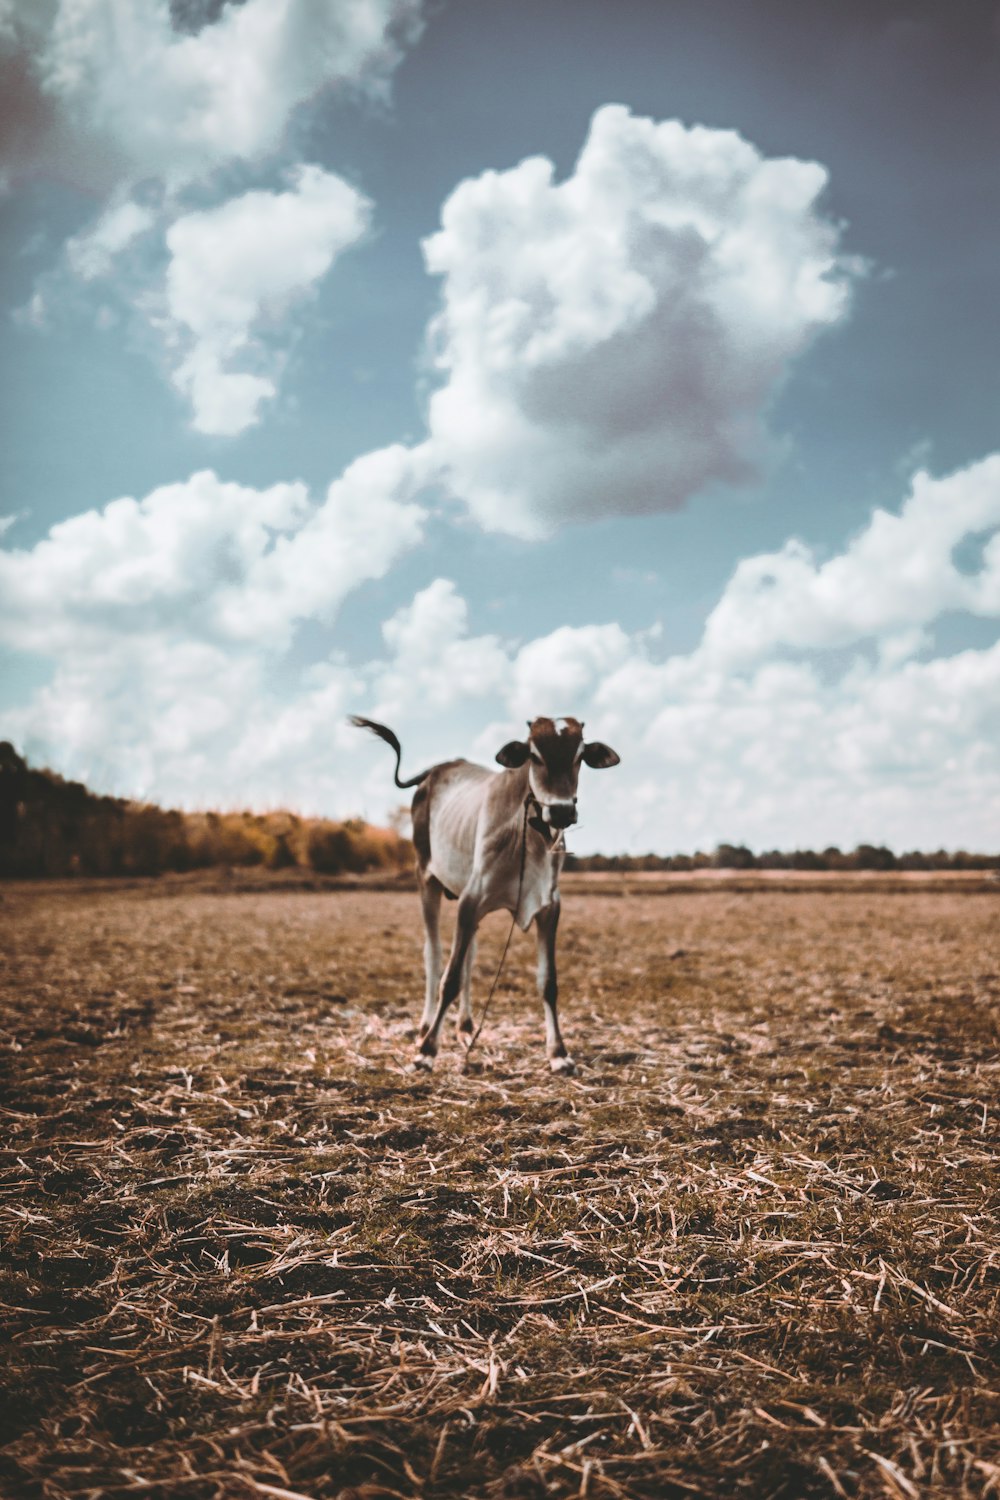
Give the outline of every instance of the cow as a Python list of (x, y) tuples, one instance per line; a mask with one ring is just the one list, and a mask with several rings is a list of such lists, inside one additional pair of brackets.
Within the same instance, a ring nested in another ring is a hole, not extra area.
[[(358, 715), (349, 721), (383, 739), (396, 752), (395, 785), (401, 789), (416, 788), (412, 804), (413, 838), (426, 938), (424, 948), (426, 987), (415, 1068), (431, 1070), (438, 1051), (440, 1030), (448, 1008), (460, 996), (458, 1027), (468, 1046), (473, 1030), (470, 989), (478, 925), (491, 912), (505, 909), (524, 932), (535, 922), (538, 948), (537, 981), (544, 1008), (547, 1056), (554, 1073), (572, 1073), (575, 1069), (560, 1032), (557, 1007), (556, 936), (560, 912), (559, 878), (565, 855), (565, 830), (577, 821), (577, 788), (581, 764), (600, 770), (620, 764), (617, 752), (599, 741), (584, 742), (583, 723), (572, 717), (537, 717), (528, 723), (527, 739), (507, 742), (496, 754), (502, 774), (460, 758), (440, 763), (408, 779), (400, 780), (401, 744), (392, 729)], [(442, 895), (458, 902), (454, 942), (443, 977), (439, 922)]]

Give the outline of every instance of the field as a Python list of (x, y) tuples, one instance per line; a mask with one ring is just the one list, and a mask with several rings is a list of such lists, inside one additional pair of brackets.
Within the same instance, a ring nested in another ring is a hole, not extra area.
[[(0, 912), (6, 961), (0, 992), (3, 1051), (0, 1493), (13, 1497), (450, 1497), (635, 1496), (1000, 1497), (1000, 888), (984, 882), (673, 883), (569, 881), (560, 942), (563, 1028), (580, 1070), (568, 1079), (547, 1072), (529, 938), (516, 939), (481, 1042), (463, 1073), (453, 1028), (431, 1078), (407, 1071), (421, 982), (418, 903), (411, 890), (234, 890), (188, 882), (4, 887)], [(480, 1005), (507, 928), (494, 917), (482, 931), (477, 998)]]

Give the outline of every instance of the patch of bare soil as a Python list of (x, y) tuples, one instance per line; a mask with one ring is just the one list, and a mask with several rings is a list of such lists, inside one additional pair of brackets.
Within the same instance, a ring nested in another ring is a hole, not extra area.
[[(422, 986), (418, 905), (412, 893), (86, 888), (5, 889), (0, 1184), (4, 1231), (0, 1302), (7, 1343), (0, 1371), (0, 1492), (15, 1497), (526, 1497), (559, 1496), (968, 1497), (1000, 1494), (1000, 1045), (1000, 900), (990, 891), (731, 890), (567, 896), (561, 939), (564, 1032), (581, 1068), (576, 1078), (552, 1077), (545, 1064), (531, 940), (517, 938), (481, 1044), (464, 1075), (452, 1030), (432, 1078), (407, 1072)], [(502, 947), (506, 923), (492, 918), (480, 944), (479, 1001)]]

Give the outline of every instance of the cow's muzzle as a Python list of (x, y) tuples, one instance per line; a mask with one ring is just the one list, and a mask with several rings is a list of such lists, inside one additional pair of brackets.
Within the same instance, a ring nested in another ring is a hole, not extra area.
[(552, 827), (559, 829), (564, 829), (569, 827), (577, 821), (577, 812), (574, 803), (549, 803), (544, 810), (545, 816)]

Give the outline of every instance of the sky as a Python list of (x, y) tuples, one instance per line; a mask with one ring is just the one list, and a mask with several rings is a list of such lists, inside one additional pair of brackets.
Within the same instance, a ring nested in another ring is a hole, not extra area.
[(182, 807), (271, 808), (382, 820), (399, 804), (389, 751), (345, 723), (351, 712), (387, 721), (403, 740), (404, 775), (456, 754), (485, 762), (534, 715), (574, 716), (621, 754), (620, 767), (582, 778), (577, 852), (693, 851), (727, 841), (762, 849), (886, 843), (896, 849), (1000, 848), (1000, 170), (1000, 7), (977, 0), (667, 0), (0, 0), (0, 732), (30, 758), (105, 791)]

